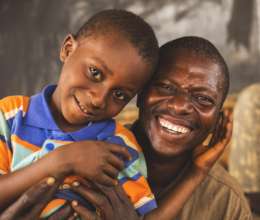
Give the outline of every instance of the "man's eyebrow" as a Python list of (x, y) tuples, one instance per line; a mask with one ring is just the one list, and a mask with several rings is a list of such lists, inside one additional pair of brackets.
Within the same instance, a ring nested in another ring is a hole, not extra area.
[(91, 61), (92, 60), (96, 62), (98, 62), (99, 66), (100, 64), (102, 68), (106, 70), (108, 74), (112, 75), (112, 72), (103, 60), (97, 57), (91, 57)]

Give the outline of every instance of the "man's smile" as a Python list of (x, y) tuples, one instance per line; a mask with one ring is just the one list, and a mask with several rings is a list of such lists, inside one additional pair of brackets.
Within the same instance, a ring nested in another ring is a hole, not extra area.
[(180, 125), (173, 123), (163, 118), (159, 117), (158, 116), (158, 121), (161, 126), (162, 127), (166, 129), (170, 132), (176, 134), (185, 134), (189, 132), (190, 132), (190, 128)]

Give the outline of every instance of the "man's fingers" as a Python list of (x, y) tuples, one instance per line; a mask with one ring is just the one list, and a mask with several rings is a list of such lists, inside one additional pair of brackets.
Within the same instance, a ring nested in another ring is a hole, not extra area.
[(98, 212), (93, 212), (84, 207), (77, 202), (75, 201), (72, 202), (72, 207), (80, 216), (82, 220), (101, 220), (101, 216), (96, 213)]
[(72, 214), (73, 216), (73, 211), (72, 207), (68, 204), (66, 204), (66, 205), (57, 211), (47, 219), (50, 220), (67, 220)]
[(103, 206), (105, 197), (101, 194), (92, 189), (84, 187), (84, 186), (79, 183), (77, 185), (73, 184), (71, 189), (80, 195), (88, 201), (94, 206), (96, 207), (100, 207)]
[(51, 199), (59, 184), (60, 183), (53, 178), (51, 177), (45, 180), (44, 180), (28, 189), (22, 196), (18, 198), (16, 202), (11, 205), (3, 214), (2, 212), (1, 218), (5, 219), (5, 218), (2, 217), (7, 216), (9, 217), (7, 219), (15, 219), (16, 216), (20, 216), (25, 215), (29, 210), (30, 212), (26, 219), (30, 220), (31, 219), (36, 219), (39, 215), (39, 214), (48, 202)]

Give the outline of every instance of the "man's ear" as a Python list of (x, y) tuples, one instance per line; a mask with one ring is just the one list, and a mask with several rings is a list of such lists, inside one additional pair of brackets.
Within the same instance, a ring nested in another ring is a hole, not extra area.
[(60, 52), (60, 58), (61, 62), (65, 62), (66, 60), (73, 52), (77, 47), (78, 45), (78, 43), (73, 36), (74, 35), (68, 34), (70, 35), (67, 35), (63, 42)]
[(144, 102), (144, 89), (142, 92), (137, 95), (137, 100), (136, 104), (139, 109), (141, 107), (143, 102)]

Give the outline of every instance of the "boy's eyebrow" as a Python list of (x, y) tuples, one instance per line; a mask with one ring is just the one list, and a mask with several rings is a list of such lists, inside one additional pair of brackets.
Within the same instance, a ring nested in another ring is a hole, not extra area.
[(112, 75), (112, 72), (108, 67), (103, 60), (97, 57), (92, 57), (93, 60), (98, 62), (102, 67), (104, 69), (108, 72), (108, 74)]

